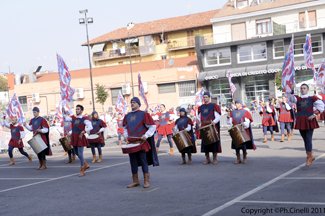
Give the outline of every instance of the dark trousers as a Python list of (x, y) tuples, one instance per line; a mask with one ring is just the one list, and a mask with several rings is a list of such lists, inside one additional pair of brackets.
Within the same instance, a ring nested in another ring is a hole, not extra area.
[[(95, 150), (95, 146), (96, 144), (92, 143), (90, 143), (91, 150), (93, 155), (97, 154), (96, 153)], [(97, 144), (97, 147), (99, 156), (100, 155), (102, 155), (101, 144)]]
[(76, 154), (78, 157), (80, 161), (81, 166), (84, 166), (84, 158), (83, 154), (84, 148), (83, 146), (73, 146), (73, 148), (76, 153)]
[[(169, 141), (170, 148), (173, 148), (173, 144), (171, 136), (171, 134), (169, 134), (168, 136), (167, 134), (168, 143)], [(158, 133), (158, 140), (156, 146), (157, 147), (159, 148), (161, 141), (163, 137), (163, 135), (159, 135)]]
[(243, 153), (243, 154), (247, 154), (247, 150), (246, 145), (243, 145), (242, 147), (234, 149), (236, 150), (236, 154), (240, 154), (240, 149), (242, 149)]
[(38, 154), (37, 155), (39, 160), (46, 160), (45, 150), (44, 150)]
[(74, 155), (76, 155), (75, 151), (74, 150), (74, 149), (70, 150), (69, 149), (68, 154), (69, 156)]
[(191, 155), (191, 149), (187, 149), (186, 151), (181, 153), (183, 157), (184, 155), (185, 157), (186, 152), (190, 157)]
[[(14, 148), (14, 147), (10, 145), (8, 148), (8, 153), (10, 158), (13, 158), (13, 153), (12, 152)], [(22, 149), (24, 148), (18, 148), (20, 153), (25, 156), (28, 157), (28, 154)]]
[(291, 123), (289, 122), (280, 122), (281, 134), (281, 135), (285, 134), (285, 126), (289, 135), (291, 132)]
[(148, 167), (148, 165), (146, 157), (146, 152), (145, 152), (139, 151), (141, 152), (131, 153), (129, 155), (130, 161), (132, 174), (137, 174), (138, 172), (138, 162), (142, 163), (141, 164), (143, 173), (147, 173), (149, 172)]
[(267, 126), (263, 126), (264, 135), (267, 135), (267, 131), (268, 127), (269, 127), (270, 133), (273, 134), (273, 126)]
[(305, 145), (306, 152), (312, 152), (312, 140), (313, 132), (314, 130), (312, 129), (310, 130), (299, 130), (300, 133), (304, 141), (304, 145)]
[(121, 141), (122, 134), (120, 133), (118, 133), (118, 140)]

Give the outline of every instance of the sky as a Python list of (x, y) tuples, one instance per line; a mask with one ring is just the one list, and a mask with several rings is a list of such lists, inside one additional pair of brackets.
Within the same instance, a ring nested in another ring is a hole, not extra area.
[(1, 22), (0, 41), (2, 42), (0, 50), (0, 73), (8, 73), (10, 68), (11, 73), (30, 74), (33, 67), (42, 66), (42, 70), (58, 71), (56, 57), (56, 53), (60, 55), (64, 59), (70, 70), (89, 68), (88, 54), (87, 47), (82, 47), (81, 44), (87, 41), (85, 25), (79, 25), (79, 18), (83, 18), (85, 14), (80, 14), (78, 10), (88, 9), (87, 17), (93, 17), (94, 23), (88, 26), (89, 36), (90, 40), (105, 34), (116, 29), (124, 27), (130, 22), (139, 23), (167, 18), (180, 16), (202, 12), (221, 8), (228, 0), (166, 0), (162, 1), (152, 0), (127, 0), (121, 1), (107, 0), (11, 0), (0, 0), (0, 18)]

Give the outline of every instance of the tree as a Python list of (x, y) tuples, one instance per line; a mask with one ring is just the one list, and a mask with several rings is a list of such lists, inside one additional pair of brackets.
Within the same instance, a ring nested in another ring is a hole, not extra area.
[(284, 90), (282, 86), (282, 70), (279, 71), (279, 72), (275, 74), (275, 80), (274, 82), (278, 90), (282, 91)]
[(96, 87), (96, 102), (101, 104), (102, 106), (103, 112), (104, 110), (104, 104), (106, 101), (109, 95), (109, 94), (105, 88), (105, 87), (106, 86), (97, 84), (95, 85)]
[(0, 92), (3, 91), (8, 91), (8, 80), (4, 77), (0, 75)]

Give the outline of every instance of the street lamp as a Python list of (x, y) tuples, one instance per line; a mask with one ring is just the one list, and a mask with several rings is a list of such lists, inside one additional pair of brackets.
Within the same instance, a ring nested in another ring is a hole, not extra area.
[(79, 13), (81, 14), (85, 14), (85, 18), (80, 18), (79, 20), (79, 24), (84, 24), (86, 27), (87, 40), (88, 52), (89, 61), (90, 75), (91, 87), (92, 99), (93, 107), (93, 111), (95, 111), (94, 93), (93, 90), (92, 72), (92, 66), (91, 62), (90, 47), (89, 43), (88, 28), (88, 24), (92, 24), (93, 22), (93, 18), (87, 18), (87, 16), (88, 10), (86, 9), (84, 10), (80, 10)]
[[(130, 64), (131, 75), (132, 91), (132, 95), (134, 98), (134, 89), (133, 80), (132, 69), (131, 54), (130, 42), (129, 35), (129, 30), (128, 32), (128, 46), (129, 50)], [(133, 28), (135, 24), (131, 22), (127, 24), (127, 30), (133, 29), (131, 28)]]

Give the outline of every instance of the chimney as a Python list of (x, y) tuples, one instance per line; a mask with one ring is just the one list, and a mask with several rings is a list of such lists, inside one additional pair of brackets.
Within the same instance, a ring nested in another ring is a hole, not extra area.
[(15, 80), (15, 75), (13, 74), (7, 74), (8, 84), (8, 89), (10, 90), (14, 90)]

